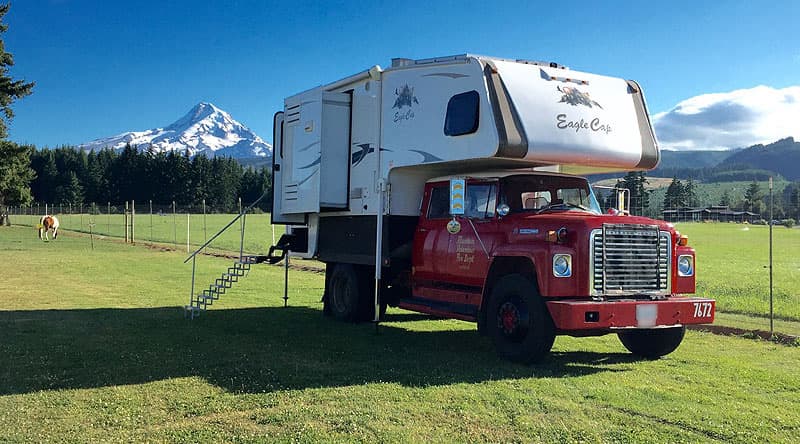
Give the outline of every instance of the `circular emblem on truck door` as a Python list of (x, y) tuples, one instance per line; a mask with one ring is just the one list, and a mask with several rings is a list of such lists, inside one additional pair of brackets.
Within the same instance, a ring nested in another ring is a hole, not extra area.
[(455, 219), (453, 219), (447, 223), (447, 231), (451, 234), (455, 234), (459, 233), (461, 229), (461, 224)]

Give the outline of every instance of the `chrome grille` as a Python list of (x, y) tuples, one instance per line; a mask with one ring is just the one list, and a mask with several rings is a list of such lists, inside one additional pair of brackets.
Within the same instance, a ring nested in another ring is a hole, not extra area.
[(656, 225), (622, 224), (604, 224), (603, 229), (593, 230), (590, 237), (591, 287), (595, 294), (603, 294), (665, 293), (669, 291), (670, 285), (669, 273), (670, 265), (670, 232), (659, 231)]

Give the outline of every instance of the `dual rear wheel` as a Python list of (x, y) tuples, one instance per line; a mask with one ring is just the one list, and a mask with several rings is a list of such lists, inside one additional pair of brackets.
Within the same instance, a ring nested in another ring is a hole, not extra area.
[[(331, 264), (324, 300), (324, 312), (339, 320), (349, 322), (360, 322), (372, 320), (374, 316), (374, 281), (371, 268), (349, 264)], [(381, 317), (385, 313), (386, 305), (382, 303), (380, 313)]]

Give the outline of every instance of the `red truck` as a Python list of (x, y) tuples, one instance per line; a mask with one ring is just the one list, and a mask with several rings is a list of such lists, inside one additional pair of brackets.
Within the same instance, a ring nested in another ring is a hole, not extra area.
[(324, 312), (344, 321), (379, 320), (387, 305), (477, 323), (478, 330), (491, 338), (500, 356), (522, 363), (537, 362), (549, 353), (556, 335), (588, 336), (615, 333), (630, 352), (651, 359), (674, 351), (684, 338), (686, 324), (713, 323), (715, 304), (713, 299), (686, 297), (695, 291), (695, 252), (670, 223), (627, 214), (623, 191), (617, 194), (617, 208), (603, 213), (589, 181), (577, 174), (652, 169), (658, 164), (659, 151), (639, 85), (632, 81), (573, 71), (557, 64), (466, 55), (422, 60), (397, 59), (385, 70), (378, 67), (286, 99), (284, 110), (275, 114), (272, 223), (287, 225), (287, 233), (277, 248), (294, 255), (326, 262)]

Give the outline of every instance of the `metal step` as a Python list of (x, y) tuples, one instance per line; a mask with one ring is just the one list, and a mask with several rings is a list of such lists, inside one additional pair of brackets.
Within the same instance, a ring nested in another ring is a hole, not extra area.
[(232, 288), (234, 283), (238, 282), (240, 278), (247, 275), (252, 265), (260, 262), (258, 256), (244, 256), (234, 261), (233, 266), (227, 268), (227, 272), (222, 273), (220, 278), (215, 278), (214, 283), (209, 285), (208, 289), (202, 290), (202, 293), (194, 295), (191, 299), (189, 305), (184, 306), (186, 315), (192, 318), (199, 316), (200, 312), (205, 311), (209, 305), (213, 305), (214, 301), (219, 300), (221, 295), (226, 293), (226, 290)]

